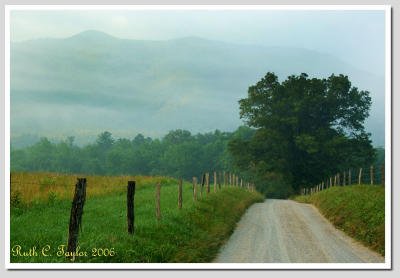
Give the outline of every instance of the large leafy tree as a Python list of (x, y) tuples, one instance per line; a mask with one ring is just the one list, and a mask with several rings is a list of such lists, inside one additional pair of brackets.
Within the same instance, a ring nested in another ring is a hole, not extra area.
[(369, 115), (371, 100), (367, 91), (361, 91), (352, 86), (347, 76), (339, 75), (332, 75), (326, 79), (310, 78), (304, 73), (298, 76), (290, 76), (281, 84), (274, 73), (267, 73), (256, 85), (249, 87), (248, 97), (240, 100), (240, 116), (250, 126), (257, 129), (251, 140), (232, 139), (228, 147), (233, 156), (236, 167), (252, 175), (257, 184), (265, 191), (271, 176), (281, 179), (282, 192), (289, 192), (287, 188), (298, 192), (300, 188), (310, 186), (345, 168), (359, 166), (372, 161), (374, 157), (374, 152), (369, 138), (370, 134), (366, 133), (363, 125), (364, 121)]

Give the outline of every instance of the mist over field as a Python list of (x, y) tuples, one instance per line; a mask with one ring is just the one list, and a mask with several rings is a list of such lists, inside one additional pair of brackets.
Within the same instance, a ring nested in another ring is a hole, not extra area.
[(18, 135), (29, 134), (33, 137), (45, 136), (62, 139), (69, 135), (76, 136), (77, 142), (82, 144), (93, 140), (101, 131), (108, 130), (118, 137), (133, 137), (139, 133), (153, 137), (160, 137), (173, 129), (185, 129), (195, 133), (216, 130), (233, 131), (243, 123), (239, 118), (238, 100), (246, 96), (248, 87), (254, 84), (268, 71), (275, 72), (282, 82), (288, 75), (306, 73), (313, 77), (327, 77), (332, 74), (348, 74), (353, 86), (370, 91), (373, 104), (366, 126), (367, 131), (371, 132), (374, 145), (384, 146), (384, 78), (356, 68), (331, 55), (298, 48), (276, 47), (231, 43), (209, 40), (198, 37), (188, 37), (170, 40), (158, 41), (121, 39), (96, 30), (89, 30), (64, 39), (37, 39), (11, 44), (11, 135), (18, 146)]

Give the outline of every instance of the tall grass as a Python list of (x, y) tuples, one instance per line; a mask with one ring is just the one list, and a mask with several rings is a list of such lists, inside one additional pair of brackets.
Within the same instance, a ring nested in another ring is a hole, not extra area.
[(342, 230), (351, 236), (384, 256), (385, 252), (385, 192), (384, 188), (374, 185), (353, 185), (342, 187), (333, 187), (311, 195), (298, 196), (294, 198), (296, 201), (310, 203), (316, 206), (322, 214), (338, 228)]
[[(215, 258), (221, 246), (233, 231), (237, 222), (245, 211), (252, 203), (262, 201), (264, 197), (256, 192), (249, 192), (239, 188), (229, 187), (223, 188), (216, 193), (202, 194), (196, 203), (193, 199), (192, 183), (183, 182), (183, 209), (178, 211), (178, 184), (176, 180), (163, 177), (154, 178), (140, 177), (135, 196), (135, 232), (133, 236), (127, 233), (126, 220), (126, 187), (128, 179), (135, 179), (130, 177), (117, 177), (113, 178), (101, 177), (88, 177), (87, 186), (87, 192), (91, 191), (91, 197), (86, 200), (79, 239), (80, 250), (86, 251), (88, 256), (79, 257), (77, 262), (123, 262), (127, 263), (148, 262), (210, 262)], [(65, 256), (57, 256), (57, 248), (66, 243), (68, 236), (68, 225), (72, 194), (70, 198), (59, 199), (52, 203), (44, 200), (38, 204), (30, 203), (30, 207), (23, 207), (11, 212), (11, 223), (10, 244), (11, 248), (19, 245), (26, 251), (35, 246), (39, 251), (46, 246), (50, 246), (52, 256), (11, 256), (11, 262), (67, 262)], [(162, 178), (161, 199), (161, 221), (157, 221), (155, 214), (155, 183)], [(113, 248), (115, 256), (92, 256), (93, 248), (109, 249)], [(103, 184), (111, 184), (114, 188), (112, 193), (104, 194), (101, 190), (108, 187)], [(63, 174), (59, 180), (68, 180), (74, 183), (76, 176), (68, 177)], [(37, 180), (49, 174), (40, 174)], [(68, 189), (73, 191), (73, 186)], [(60, 176), (54, 175), (54, 179)]]
[(18, 196), (20, 201), (19, 205), (26, 207), (39, 204), (44, 204), (51, 200), (71, 200), (73, 196), (75, 184), (78, 177), (87, 177), (87, 199), (97, 196), (103, 196), (125, 191), (128, 180), (135, 180), (137, 189), (162, 181), (164, 183), (175, 180), (176, 179), (158, 176), (157, 177), (139, 176), (117, 176), (113, 177), (107, 176), (85, 175), (48, 173), (39, 173), (11, 172), (11, 198)]

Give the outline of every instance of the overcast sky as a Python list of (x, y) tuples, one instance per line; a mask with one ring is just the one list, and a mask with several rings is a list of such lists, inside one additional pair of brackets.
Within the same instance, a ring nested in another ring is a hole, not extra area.
[(356, 67), (379, 75), (384, 77), (385, 34), (384, 11), (267, 11), (263, 10), (251, 11), (222, 11), (218, 10), (210, 11), (201, 10), (193, 11), (162, 11), (158, 10), (134, 11), (130, 10), (118, 11), (75, 11), (59, 10), (57, 11), (12, 11), (10, 16), (11, 41), (15, 42), (46, 37), (63, 38), (90, 29), (100, 30), (116, 37), (143, 40), (162, 40), (193, 36), (230, 42), (303, 48), (331, 54)]

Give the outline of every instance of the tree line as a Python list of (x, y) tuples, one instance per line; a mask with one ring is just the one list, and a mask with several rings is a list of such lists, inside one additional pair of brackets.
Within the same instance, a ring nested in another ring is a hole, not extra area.
[(247, 140), (252, 137), (254, 130), (246, 126), (242, 126), (233, 132), (222, 132), (218, 130), (204, 134), (200, 133), (193, 135), (188, 130), (173, 130), (160, 139), (153, 139), (139, 134), (132, 140), (125, 138), (114, 139), (110, 132), (106, 131), (99, 134), (96, 141), (85, 146), (80, 147), (74, 143), (74, 137), (69, 137), (58, 143), (54, 143), (45, 137), (41, 138), (39, 142), (22, 149), (11, 149), (11, 170), (32, 172), (45, 171), (63, 173), (106, 175), (163, 175), (190, 180), (194, 177), (206, 172), (215, 171), (234, 171), (232, 160), (227, 148), (228, 142), (235, 138), (238, 139)]

